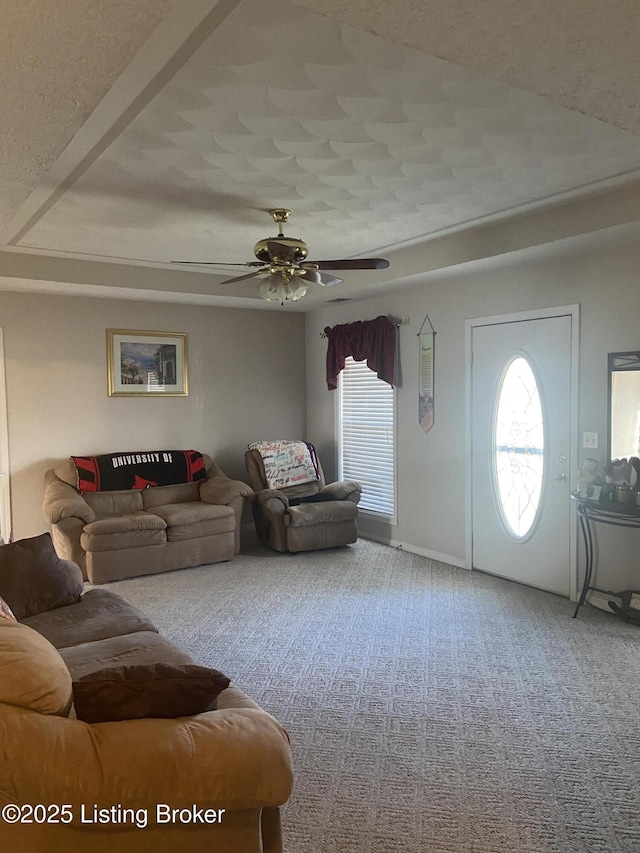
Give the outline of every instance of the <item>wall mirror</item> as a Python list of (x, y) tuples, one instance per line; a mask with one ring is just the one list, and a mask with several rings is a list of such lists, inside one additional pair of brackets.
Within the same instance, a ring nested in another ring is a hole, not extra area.
[(636, 457), (640, 456), (640, 351), (608, 354), (608, 396), (609, 410), (608, 425), (609, 433), (608, 437), (609, 459)]

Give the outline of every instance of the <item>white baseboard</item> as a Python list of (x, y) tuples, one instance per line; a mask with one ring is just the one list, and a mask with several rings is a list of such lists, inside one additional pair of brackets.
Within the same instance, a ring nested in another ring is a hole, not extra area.
[[(377, 542), (391, 547), (439, 561), (460, 568), (466, 568), (465, 561), (455, 557), (428, 549), (424, 549), (401, 541), (364, 533), (359, 530), (359, 538), (365, 539)], [(255, 533), (254, 523), (240, 524), (241, 533)]]
[(602, 610), (613, 615), (613, 612), (608, 605), (608, 601), (613, 599), (617, 603), (621, 602), (619, 596), (596, 591), (592, 591), (588, 593), (585, 604), (587, 604)]
[(411, 544), (394, 539), (390, 539), (360, 532), (360, 537), (366, 539), (390, 546), (391, 547), (439, 561), (460, 568), (466, 568), (465, 560), (428, 549), (421, 548)]

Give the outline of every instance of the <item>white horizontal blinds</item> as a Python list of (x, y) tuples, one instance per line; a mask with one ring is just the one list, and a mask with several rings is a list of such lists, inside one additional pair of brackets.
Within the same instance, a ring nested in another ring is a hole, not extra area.
[(339, 420), (340, 476), (342, 480), (359, 482), (363, 489), (360, 508), (388, 517), (393, 517), (395, 512), (395, 391), (389, 384), (379, 379), (376, 374), (367, 367), (366, 361), (358, 362), (348, 357), (339, 382), (340, 406)]

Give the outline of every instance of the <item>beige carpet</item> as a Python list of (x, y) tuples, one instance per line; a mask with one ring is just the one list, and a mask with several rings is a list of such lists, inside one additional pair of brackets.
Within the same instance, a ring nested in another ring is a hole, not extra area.
[(283, 815), (287, 853), (630, 853), (640, 852), (640, 629), (586, 606), (575, 621), (568, 600), (475, 572), (470, 572), (362, 540), (346, 549), (283, 556), (249, 544), (233, 562), (109, 584), (154, 619), (160, 630), (200, 662), (220, 668), (287, 727), (291, 737), (297, 776), (295, 791)]

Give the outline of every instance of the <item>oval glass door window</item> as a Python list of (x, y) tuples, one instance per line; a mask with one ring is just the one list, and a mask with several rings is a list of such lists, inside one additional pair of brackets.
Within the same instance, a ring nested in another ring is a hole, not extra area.
[(499, 514), (508, 533), (517, 539), (523, 540), (532, 533), (539, 513), (544, 471), (544, 423), (539, 391), (533, 370), (527, 358), (521, 354), (512, 358), (505, 368), (498, 392), (494, 428), (494, 470)]

